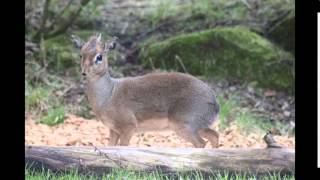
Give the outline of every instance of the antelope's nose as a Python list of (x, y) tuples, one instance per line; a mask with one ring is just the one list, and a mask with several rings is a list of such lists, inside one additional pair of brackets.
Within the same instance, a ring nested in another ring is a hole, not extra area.
[(85, 76), (86, 76), (86, 73), (82, 72), (82, 75)]

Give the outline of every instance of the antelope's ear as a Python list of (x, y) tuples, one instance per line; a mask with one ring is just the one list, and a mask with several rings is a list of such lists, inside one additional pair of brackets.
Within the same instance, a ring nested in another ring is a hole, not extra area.
[(81, 41), (81, 38), (75, 35), (71, 35), (71, 41), (74, 43), (75, 47), (76, 47), (80, 49), (82, 48), (80, 47), (82, 47), (84, 43), (82, 39)]
[(101, 33), (97, 33), (96, 35), (97, 39), (97, 42), (101, 42)]
[(115, 49), (116, 45), (116, 41), (118, 40), (118, 37), (113, 37), (113, 39), (105, 44), (105, 52), (107, 52), (111, 50)]

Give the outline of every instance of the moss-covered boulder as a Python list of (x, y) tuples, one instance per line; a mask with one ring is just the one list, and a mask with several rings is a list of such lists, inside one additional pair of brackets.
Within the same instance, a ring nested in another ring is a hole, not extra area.
[(287, 50), (295, 54), (295, 16), (293, 10), (292, 12), (282, 19), (280, 20), (271, 27), (268, 33), (268, 35), (272, 41), (273, 41), (286, 50)]
[(151, 43), (142, 48), (138, 57), (140, 61), (150, 67), (170, 69), (181, 71), (186, 71), (191, 74), (196, 75), (209, 75), (223, 78), (229, 80), (251, 81), (256, 81), (259, 86), (277, 89), (291, 89), (294, 85), (294, 79), (293, 68), (294, 60), (292, 55), (287, 53), (275, 46), (267, 40), (257, 34), (252, 32), (246, 28), (242, 27), (229, 27), (225, 28), (219, 28), (177, 36), (160, 42)]

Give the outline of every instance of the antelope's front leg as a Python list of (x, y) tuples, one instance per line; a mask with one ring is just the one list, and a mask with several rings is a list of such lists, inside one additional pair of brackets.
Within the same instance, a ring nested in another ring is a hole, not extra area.
[(109, 141), (108, 146), (116, 146), (118, 142), (119, 138), (120, 137), (118, 133), (111, 129), (109, 131)]
[(128, 146), (130, 142), (130, 140), (134, 134), (135, 130), (135, 126), (129, 125), (127, 126), (122, 128), (122, 130), (120, 136), (120, 146)]

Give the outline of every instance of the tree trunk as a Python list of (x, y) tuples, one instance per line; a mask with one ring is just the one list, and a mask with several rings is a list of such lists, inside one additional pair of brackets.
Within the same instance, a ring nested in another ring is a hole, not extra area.
[(97, 174), (101, 174), (107, 172), (113, 168), (122, 168), (130, 170), (149, 171), (160, 170), (165, 173), (196, 170), (207, 173), (218, 171), (227, 171), (231, 173), (237, 173), (242, 172), (258, 174), (267, 174), (271, 172), (276, 172), (282, 174), (293, 174), (295, 171), (295, 151), (292, 149), (277, 148), (255, 149), (227, 149), (229, 150), (213, 149), (183, 148), (145, 148), (123, 147), (106, 147), (102, 148), (90, 147), (60, 147), (38, 146), (25, 146), (25, 163), (35, 169), (43, 167), (55, 171), (65, 171), (77, 168), (79, 172), (93, 172)]

